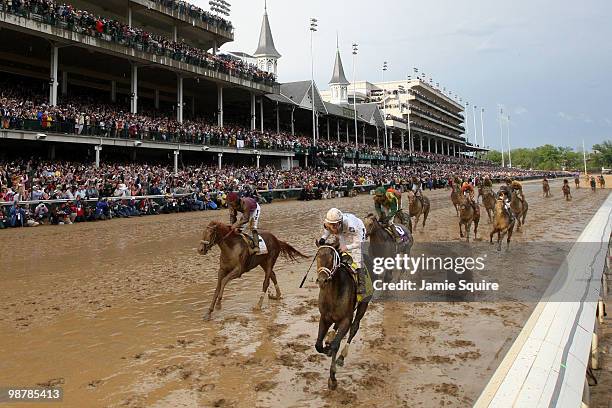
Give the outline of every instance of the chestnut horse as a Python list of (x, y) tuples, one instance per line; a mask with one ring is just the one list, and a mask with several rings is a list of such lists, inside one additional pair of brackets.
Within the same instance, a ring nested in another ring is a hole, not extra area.
[(473, 223), (474, 227), (474, 240), (477, 236), (478, 226), (480, 219), (480, 213), (479, 209), (478, 204), (474, 202), (474, 206), (472, 206), (472, 202), (468, 195), (465, 195), (460, 198), (459, 207), (459, 221), (460, 237), (463, 238), (464, 236), (463, 232), (462, 227), (465, 226), (466, 234), (466, 241), (469, 242), (470, 240), (470, 229)]
[(271, 300), (278, 300), (282, 296), (273, 268), (280, 254), (291, 260), (295, 260), (299, 257), (305, 258), (307, 257), (287, 243), (279, 240), (271, 233), (262, 231), (259, 234), (266, 244), (267, 248), (267, 254), (250, 254), (249, 246), (238, 232), (234, 231), (231, 226), (217, 221), (211, 221), (205, 229), (198, 250), (198, 254), (205, 255), (213, 246), (218, 245), (221, 251), (217, 285), (211, 304), (204, 318), (209, 319), (215, 307), (220, 308), (225, 286), (229, 281), (240, 277), (257, 266), (261, 266), (265, 273), (262, 293), (256, 308), (260, 310), (271, 279), (275, 286), (276, 295), (268, 295)]
[(459, 216), (459, 207), (461, 199), (461, 197), (460, 186), (458, 185), (453, 184), (452, 189), (451, 195), (450, 196), (452, 203), (454, 206), (456, 210), (456, 215)]

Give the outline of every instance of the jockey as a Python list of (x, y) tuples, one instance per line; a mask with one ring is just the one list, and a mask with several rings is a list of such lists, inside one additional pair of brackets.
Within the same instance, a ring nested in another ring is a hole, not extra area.
[(374, 200), (376, 213), (377, 213), (379, 222), (384, 225), (393, 224), (393, 219), (401, 207), (401, 194), (393, 189), (385, 190), (385, 187), (378, 187), (375, 191)]
[(419, 179), (415, 176), (414, 175), (411, 179), (412, 185), (412, 190), (415, 196), (415, 198), (419, 199), (421, 202), (421, 204), (423, 204), (422, 197), (422, 183), (420, 179)]
[[(242, 230), (243, 233), (250, 232), (253, 242), (253, 246), (249, 250), (250, 254), (255, 254), (259, 252), (259, 236), (257, 231), (260, 214), (260, 206), (253, 198), (247, 197), (240, 198), (236, 192), (227, 193), (227, 200), (230, 211), (230, 222), (234, 231)], [(237, 213), (242, 212), (242, 217), (237, 220)]]
[(484, 178), (483, 182), (483, 186), (486, 187), (492, 187), (492, 182), (489, 176), (488, 175)]
[(506, 185), (510, 187), (512, 192), (513, 192), (517, 193), (521, 200), (522, 201), (524, 201), (524, 197), (522, 188), (522, 184), (518, 181), (507, 178), (506, 181)]
[(510, 203), (512, 190), (511, 189), (508, 185), (501, 185), (498, 193), (498, 197), (504, 200), (504, 207), (507, 213), (510, 218), (510, 220), (513, 220), (513, 212), (512, 214)]
[(465, 196), (467, 192), (467, 195), (470, 203), (474, 209), (475, 210), (477, 210), (475, 201), (474, 200), (474, 188), (471, 183), (470, 183), (466, 181), (461, 185), (461, 193)]
[(324, 232), (318, 242), (319, 245), (325, 245), (327, 238), (331, 235), (338, 237), (339, 246), (339, 250), (342, 260), (345, 264), (349, 265), (358, 278), (358, 284), (357, 293), (363, 295), (366, 293), (365, 274), (365, 268), (362, 267), (362, 244), (365, 240), (366, 236), (366, 230), (364, 224), (359, 218), (352, 214), (348, 213), (343, 213), (336, 208), (331, 208), (327, 213), (324, 222)]

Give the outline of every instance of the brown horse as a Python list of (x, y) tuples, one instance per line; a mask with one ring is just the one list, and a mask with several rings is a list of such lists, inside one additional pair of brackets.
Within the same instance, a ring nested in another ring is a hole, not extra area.
[(562, 189), (563, 195), (566, 201), (570, 201), (572, 198), (571, 194), (571, 190), (569, 184), (564, 184), (562, 187)]
[[(422, 226), (423, 230), (430, 210), (430, 202), (428, 198), (423, 195), (421, 196), (421, 200), (417, 199), (414, 192), (410, 191), (408, 194), (409, 210), (409, 218), (415, 217), (415, 231), (418, 225), (421, 215), (423, 215), (423, 222)], [(410, 228), (412, 232), (412, 222), (410, 222)]]
[(453, 204), (456, 210), (456, 215), (459, 216), (459, 207), (461, 199), (460, 187), (457, 185), (453, 185), (452, 187), (452, 191), (450, 197)]
[[(476, 239), (479, 221), (480, 219), (480, 214), (479, 210), (472, 205), (471, 199), (464, 195), (460, 200), (459, 209), (459, 221), (460, 237), (463, 238), (464, 236), (462, 226), (465, 226), (466, 232), (466, 237), (468, 243), (470, 239), (470, 229), (473, 222), (474, 226), (474, 239)], [(479, 206), (476, 203), (475, 206)]]
[(604, 189), (605, 187), (605, 179), (603, 175), (600, 175), (598, 179), (599, 184), (600, 188), (600, 189)]
[[(317, 267), (317, 283), (320, 289), (319, 293), (318, 304), (320, 315), (318, 334), (315, 346), (316, 351), (331, 357), (330, 375), (328, 381), (328, 388), (332, 390), (337, 388), (336, 367), (344, 365), (344, 360), (348, 353), (349, 345), (359, 329), (360, 322), (366, 311), (369, 303), (369, 299), (356, 303), (357, 286), (351, 268), (340, 261), (337, 244), (333, 245), (323, 245), (318, 248), (316, 257)], [(342, 340), (350, 330), (348, 341), (337, 360), (336, 357)], [(329, 344), (323, 345), (324, 339), (329, 340)], [(328, 331), (333, 324), (334, 330)]]
[(295, 260), (299, 257), (305, 258), (307, 257), (287, 243), (279, 240), (272, 234), (268, 232), (260, 232), (260, 236), (267, 245), (267, 254), (250, 254), (249, 247), (241, 235), (233, 230), (231, 226), (217, 221), (211, 221), (204, 230), (202, 239), (199, 244), (198, 253), (204, 256), (213, 246), (218, 245), (221, 251), (217, 283), (216, 289), (210, 306), (204, 318), (209, 319), (215, 307), (220, 308), (224, 290), (228, 282), (239, 277), (258, 266), (261, 266), (265, 273), (262, 293), (256, 308), (260, 310), (271, 279), (275, 287), (276, 295), (269, 294), (269, 299), (278, 300), (282, 296), (273, 268), (280, 254), (291, 260)]
[(521, 198), (516, 192), (511, 193), (510, 207), (516, 219), (517, 223), (517, 231), (520, 231), (525, 222), (526, 217), (528, 209), (528, 204), (526, 200)]
[(576, 188), (577, 189), (581, 188), (580, 187), (580, 181), (579, 176), (576, 176), (574, 180)]
[(495, 196), (491, 187), (483, 187), (483, 204), (487, 213), (490, 224), (492, 221), (492, 214), (494, 213), (494, 209), (496, 200)]
[(509, 245), (515, 224), (515, 219), (510, 220), (510, 216), (505, 209), (505, 204), (503, 199), (497, 199), (495, 203), (494, 222), (493, 229), (490, 234), (490, 243), (493, 244), (493, 235), (497, 232), (497, 250), (501, 252), (501, 242), (507, 233), (507, 250), (509, 249)]
[(544, 179), (542, 182), (543, 194), (543, 198), (546, 198), (550, 196), (550, 186), (548, 180)]

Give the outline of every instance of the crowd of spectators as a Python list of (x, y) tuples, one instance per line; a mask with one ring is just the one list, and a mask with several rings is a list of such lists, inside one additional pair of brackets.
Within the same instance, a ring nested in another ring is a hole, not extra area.
[[(99, 16), (89, 11), (78, 9), (72, 5), (51, 0), (0, 0), (0, 6), (8, 12), (28, 18), (38, 18), (48, 24), (61, 27), (82, 34), (117, 43), (146, 52), (167, 56), (175, 60), (218, 71), (258, 82), (262, 82), (272, 85), (275, 81), (275, 76), (271, 73), (259, 70), (256, 66), (227, 55), (214, 55), (202, 49), (191, 46), (183, 41), (175, 41), (165, 37), (122, 22), (112, 18)], [(183, 9), (187, 7), (187, 2), (177, 6)], [(169, 3), (178, 4), (179, 2), (162, 1), (162, 3)]]
[[(219, 209), (225, 206), (226, 192), (237, 191), (264, 203), (273, 200), (272, 190), (301, 189), (300, 198), (305, 200), (352, 194), (352, 190), (377, 185), (393, 185), (399, 188), (410, 188), (414, 176), (424, 189), (446, 188), (455, 175), (475, 182), (486, 175), (495, 179), (543, 176), (548, 174), (515, 169), (504, 169), (488, 164), (428, 162), (405, 166), (347, 168), (339, 170), (329, 170), (310, 168), (298, 168), (283, 170), (270, 167), (259, 168), (226, 166), (220, 170), (215, 166), (187, 166), (175, 174), (169, 167), (151, 164), (130, 164), (110, 163), (95, 167), (92, 163), (30, 160), (0, 161), (0, 228), (12, 226), (34, 226), (40, 223), (60, 224), (176, 212)], [(53, 203), (45, 202), (49, 200), (61, 200)]]
[(160, 4), (172, 10), (176, 10), (180, 14), (185, 14), (192, 18), (200, 19), (203, 22), (210, 25), (215, 25), (224, 30), (231, 31), (233, 27), (231, 22), (221, 17), (192, 4), (182, 0), (153, 0), (153, 2)]

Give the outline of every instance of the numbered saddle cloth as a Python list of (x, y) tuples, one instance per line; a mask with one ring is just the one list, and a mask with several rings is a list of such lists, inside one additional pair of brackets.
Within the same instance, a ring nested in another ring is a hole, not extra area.
[(407, 242), (409, 241), (409, 237), (407, 233), (399, 226), (395, 225), (391, 225), (386, 228), (386, 229), (391, 236), (395, 239), (399, 240), (402, 243)]

